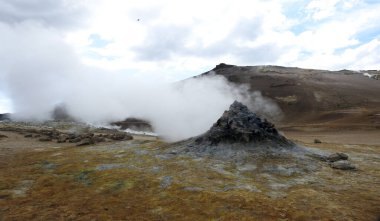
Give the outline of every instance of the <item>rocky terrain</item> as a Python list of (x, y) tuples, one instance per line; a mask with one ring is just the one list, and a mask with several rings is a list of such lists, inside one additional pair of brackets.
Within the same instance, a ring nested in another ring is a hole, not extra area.
[[(252, 91), (260, 90), (264, 96), (278, 104), (285, 115), (281, 120), (266, 119), (260, 114), (251, 112), (247, 107), (237, 101), (233, 103), (205, 134), (179, 142), (169, 144), (158, 137), (141, 134), (131, 134), (111, 127), (105, 128), (71, 121), (59, 107), (55, 112), (59, 121), (37, 122), (15, 122), (4, 118), (0, 123), (0, 205), (0, 220), (207, 220), (378, 220), (380, 216), (380, 173), (379, 86), (379, 80), (365, 76), (360, 72), (346, 71), (334, 72), (270, 66), (241, 67), (222, 64), (206, 74), (221, 74), (233, 83), (249, 85)], [(149, 123), (142, 120), (127, 119), (114, 125), (128, 128), (134, 124), (148, 128)]]
[(130, 140), (134, 138), (128, 133), (122, 131), (109, 129), (105, 128), (100, 128), (82, 127), (85, 125), (81, 125), (74, 122), (71, 122), (71, 127), (76, 129), (72, 131), (59, 127), (63, 125), (68, 126), (70, 124), (62, 122), (51, 122), (55, 123), (54, 127), (49, 127), (43, 126), (38, 123), (34, 124), (19, 122), (7, 122), (0, 125), (0, 131), (8, 131), (17, 133), (24, 136), (25, 138), (36, 139), (39, 141), (44, 142), (51, 141), (59, 143), (73, 143), (79, 146), (87, 145), (114, 140)]

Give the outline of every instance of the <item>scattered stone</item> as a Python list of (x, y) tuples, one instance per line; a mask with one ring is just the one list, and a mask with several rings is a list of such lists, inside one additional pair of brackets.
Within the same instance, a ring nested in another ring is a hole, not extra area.
[(130, 140), (134, 138), (132, 136), (125, 133), (116, 133), (112, 135), (109, 137), (113, 140), (119, 140), (117, 141), (124, 140)]
[(348, 160), (348, 155), (344, 153), (336, 153), (332, 154), (327, 157), (327, 161), (332, 162), (334, 162), (342, 160)]
[(323, 143), (320, 141), (322, 140), (317, 139), (314, 139), (314, 143), (317, 144)]
[(71, 139), (68, 141), (71, 143), (77, 143), (81, 141), (81, 138), (80, 137), (76, 137)]
[(241, 184), (239, 185), (229, 185), (225, 186), (222, 190), (226, 192), (226, 191), (239, 190), (246, 190), (252, 192), (262, 192), (254, 186), (245, 184)]
[(13, 126), (6, 127), (2, 127), (1, 130), (4, 131), (9, 131), (16, 132), (22, 135), (27, 138), (41, 138), (37, 140), (44, 142), (53, 140), (59, 143), (63, 143), (67, 142), (74, 143), (78, 143), (83, 140), (83, 145), (89, 141), (83, 139), (90, 139), (90, 144), (104, 142), (113, 140), (117, 141), (130, 140), (134, 138), (128, 133), (116, 130), (104, 129), (106, 134), (103, 133), (98, 135), (88, 131), (90, 130), (88, 129), (82, 132), (68, 133), (59, 131), (56, 129), (49, 129), (43, 128), (45, 129), (27, 128), (21, 128)]
[(86, 186), (90, 186), (92, 184), (92, 180), (90, 179), (89, 175), (95, 171), (87, 170), (83, 170), (85, 171), (81, 171), (76, 177), (76, 179), (77, 181), (82, 183), (86, 185)]
[(86, 134), (82, 134), (81, 137), (84, 138), (90, 138), (94, 137), (94, 134), (92, 133), (84, 133)]
[(348, 161), (346, 160), (339, 160), (341, 161), (337, 161), (330, 164), (331, 167), (335, 169), (346, 170), (354, 170), (357, 168)]
[(12, 193), (14, 197), (25, 197), (27, 192), (32, 186), (34, 182), (33, 180), (24, 180), (20, 182), (16, 188), (12, 190)]
[(241, 165), (237, 167), (237, 170), (243, 172), (253, 171), (257, 169), (257, 166), (252, 164), (243, 164), (245, 165)]
[(153, 166), (151, 170), (151, 172), (156, 174), (162, 171), (162, 167), (157, 166)]
[(8, 136), (1, 134), (0, 135), (0, 139), (4, 138), (8, 138)]
[(43, 169), (52, 170), (57, 168), (57, 164), (51, 163), (47, 161), (45, 161), (42, 163), (42, 167)]
[(105, 142), (107, 140), (103, 137), (97, 136), (92, 138), (95, 143)]
[(90, 138), (85, 138), (79, 142), (76, 146), (82, 146), (94, 144), (94, 141)]
[(117, 169), (126, 167), (126, 165), (124, 164), (118, 164), (114, 163), (116, 164), (103, 164), (96, 166), (95, 170), (100, 171), (108, 170), (113, 169)]
[(138, 149), (134, 151), (136, 153), (134, 154), (140, 155), (144, 155), (149, 154), (149, 151), (141, 149)]
[(71, 140), (77, 138), (77, 135), (73, 133), (68, 133), (70, 134), (66, 134), (68, 135), (68, 139)]
[(173, 179), (172, 176), (165, 176), (161, 179), (160, 186), (163, 190), (164, 189), (168, 188), (172, 183)]
[(52, 138), (48, 137), (43, 137), (39, 139), (39, 141), (44, 142), (52, 141)]
[(69, 138), (69, 136), (65, 134), (61, 134), (57, 139), (57, 143), (65, 143)]

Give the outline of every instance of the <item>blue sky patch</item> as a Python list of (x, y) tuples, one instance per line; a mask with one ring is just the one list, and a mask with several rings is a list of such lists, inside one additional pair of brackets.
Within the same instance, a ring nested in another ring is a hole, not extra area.
[(91, 44), (88, 46), (98, 48), (102, 48), (106, 46), (111, 43), (113, 42), (102, 38), (101, 37), (101, 36), (97, 34), (91, 34), (89, 37), (90, 42), (91, 40)]

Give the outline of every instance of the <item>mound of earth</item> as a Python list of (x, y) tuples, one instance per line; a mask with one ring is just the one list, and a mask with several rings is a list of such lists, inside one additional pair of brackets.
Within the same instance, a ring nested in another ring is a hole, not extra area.
[(249, 110), (246, 106), (239, 102), (235, 101), (230, 107), (213, 125), (208, 131), (201, 135), (190, 139), (173, 144), (174, 147), (169, 154), (185, 153), (197, 156), (209, 156), (215, 158), (226, 160), (230, 160), (242, 162), (257, 157), (263, 159), (272, 155), (279, 155), (284, 156), (290, 154), (298, 154), (305, 151), (283, 136), (279, 133), (272, 123), (262, 119), (257, 115)]
[(322, 164), (326, 164), (335, 169), (348, 170), (355, 170), (356, 168), (348, 159), (348, 155), (344, 153), (334, 153), (332, 154), (315, 151), (309, 148), (302, 147), (297, 145), (279, 133), (273, 124), (269, 122), (265, 119), (261, 119), (258, 115), (249, 110), (247, 106), (235, 100), (230, 106), (210, 129), (205, 133), (195, 138), (173, 144), (174, 148), (170, 149), (165, 158), (170, 158), (180, 153), (185, 153), (196, 157), (203, 156), (207, 156), (228, 161), (232, 161), (240, 165), (248, 163), (263, 163), (275, 159), (286, 162), (291, 162), (294, 164), (290, 170), (298, 171), (300, 173), (306, 173), (318, 170)]
[(284, 146), (288, 145), (290, 146), (294, 144), (283, 136), (280, 135), (274, 125), (265, 119), (263, 120), (254, 113), (249, 110), (246, 106), (236, 100), (230, 107), (228, 111), (225, 111), (221, 117), (217, 121), (207, 132), (195, 140), (196, 144), (212, 145), (238, 143), (244, 144), (253, 143), (269, 143)]

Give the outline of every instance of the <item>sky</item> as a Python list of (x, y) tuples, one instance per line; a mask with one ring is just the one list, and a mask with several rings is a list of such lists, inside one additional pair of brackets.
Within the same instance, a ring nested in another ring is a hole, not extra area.
[[(0, 0), (0, 113), (12, 111), (13, 85), (17, 85), (19, 91), (33, 82), (47, 81), (62, 82), (73, 72), (80, 78), (81, 70), (86, 69), (95, 79), (98, 72), (107, 73), (111, 76), (116, 75), (126, 75), (142, 81), (173, 82), (200, 74), (213, 68), (216, 64), (223, 63), (239, 65), (275, 65), (334, 70), (345, 69), (380, 69), (380, 1), (374, 0), (203, 0), (184, 1), (180, 0), (10, 0)], [(25, 94), (39, 89), (34, 87), (29, 92), (26, 88)]]

